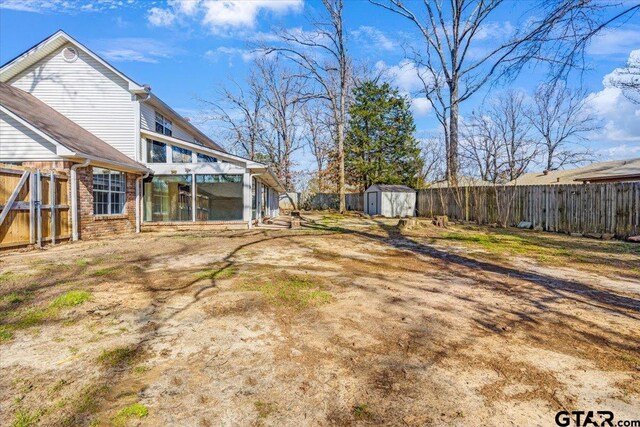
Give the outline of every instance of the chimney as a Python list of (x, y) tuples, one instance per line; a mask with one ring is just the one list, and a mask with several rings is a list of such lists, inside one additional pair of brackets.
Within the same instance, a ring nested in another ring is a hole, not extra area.
[(543, 175), (546, 175), (544, 176), (548, 175), (549, 171), (548, 170), (544, 170), (543, 173)]

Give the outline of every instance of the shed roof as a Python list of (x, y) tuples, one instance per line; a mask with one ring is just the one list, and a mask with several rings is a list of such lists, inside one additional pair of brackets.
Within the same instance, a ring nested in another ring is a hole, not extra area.
[(378, 184), (374, 184), (367, 189), (367, 191), (377, 189), (382, 192), (395, 192), (414, 193), (416, 190), (404, 185), (394, 185)]
[(100, 161), (130, 170), (143, 172), (150, 171), (143, 165), (133, 160), (96, 136), (29, 93), (0, 81), (0, 105), (23, 121), (31, 127), (45, 135), (58, 145), (62, 146), (71, 152), (67, 155)]

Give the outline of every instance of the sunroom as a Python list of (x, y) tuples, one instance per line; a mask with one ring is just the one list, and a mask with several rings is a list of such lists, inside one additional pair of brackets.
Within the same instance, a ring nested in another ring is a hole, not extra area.
[(265, 165), (233, 155), (152, 131), (143, 130), (143, 161), (153, 172), (153, 176), (146, 179), (144, 184), (143, 207), (143, 221), (148, 225), (176, 225), (194, 223), (250, 226), (266, 217), (278, 216), (278, 194), (284, 190), (274, 175)]

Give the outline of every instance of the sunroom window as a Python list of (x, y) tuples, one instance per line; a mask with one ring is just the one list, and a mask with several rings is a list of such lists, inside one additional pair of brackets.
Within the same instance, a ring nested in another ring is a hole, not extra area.
[(215, 157), (200, 153), (197, 153), (197, 159), (198, 163), (213, 163), (218, 162), (218, 159)]
[(166, 144), (158, 141), (152, 140), (147, 140), (147, 163), (167, 163)]
[(124, 173), (107, 169), (94, 167), (93, 170), (93, 198), (94, 216), (122, 214), (124, 207), (126, 196), (126, 178)]
[(190, 150), (180, 147), (176, 146), (172, 146), (172, 163), (192, 163), (192, 153)]
[(165, 135), (172, 136), (172, 122), (166, 118), (161, 114), (155, 111), (155, 128), (156, 132), (160, 133)]

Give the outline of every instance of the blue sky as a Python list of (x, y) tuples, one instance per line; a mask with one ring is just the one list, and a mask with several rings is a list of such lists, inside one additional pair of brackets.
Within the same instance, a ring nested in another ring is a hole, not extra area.
[[(321, 7), (317, 0), (256, 0), (235, 2), (235, 9), (230, 10), (219, 3), (193, 0), (156, 1), (98, 0), (91, 1), (61, 0), (0, 0), (0, 62), (4, 63), (61, 28), (138, 82), (151, 84), (153, 92), (184, 115), (196, 119), (202, 116), (202, 108), (196, 98), (213, 98), (217, 88), (233, 79), (240, 80), (247, 74), (251, 61), (250, 42), (271, 40), (278, 28), (309, 28), (306, 18)], [(589, 46), (586, 59), (588, 67), (580, 82), (589, 92), (588, 103), (601, 121), (603, 128), (589, 136), (589, 146), (603, 159), (640, 157), (640, 106), (628, 102), (617, 89), (603, 86), (603, 79), (616, 68), (624, 66), (632, 51), (637, 50), (640, 56), (640, 15), (636, 16), (601, 34)], [(370, 66), (386, 69), (390, 80), (404, 92), (411, 94), (420, 88), (414, 71), (404, 58), (403, 47), (420, 39), (408, 22), (362, 0), (347, 0), (345, 15), (350, 53), (357, 60), (369, 62)], [(517, 9), (528, 2), (514, 2), (507, 16), (496, 16), (486, 27), (486, 36), (478, 49), (489, 46), (493, 40), (516, 26)], [(435, 133), (438, 125), (424, 100), (416, 99), (413, 105), (418, 137), (427, 137)], [(543, 70), (530, 69), (507, 86), (530, 90), (545, 76)], [(461, 109), (463, 114), (479, 106), (487, 91), (479, 94)], [(202, 124), (202, 128), (217, 140), (221, 139), (211, 124)], [(297, 167), (302, 168), (311, 163), (302, 152)]]

